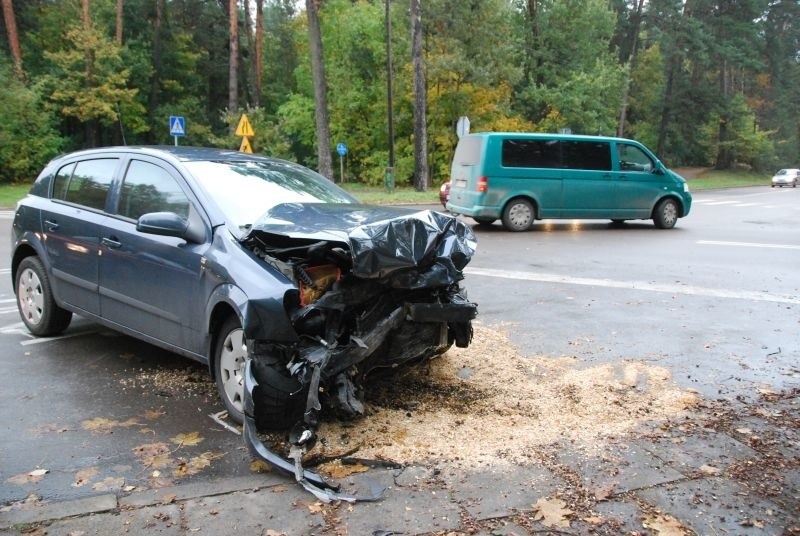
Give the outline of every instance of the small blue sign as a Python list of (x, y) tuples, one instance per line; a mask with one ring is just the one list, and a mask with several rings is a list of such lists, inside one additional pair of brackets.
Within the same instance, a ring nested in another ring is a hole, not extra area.
[(170, 116), (169, 120), (170, 136), (184, 136), (186, 132), (185, 125), (185, 120), (183, 116)]
[(337, 153), (341, 156), (343, 156), (347, 154), (347, 147), (345, 143), (341, 142), (337, 144)]

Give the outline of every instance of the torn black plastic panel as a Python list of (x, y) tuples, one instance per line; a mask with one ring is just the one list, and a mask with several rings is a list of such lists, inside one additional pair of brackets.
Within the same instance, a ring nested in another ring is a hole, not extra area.
[[(455, 217), (431, 211), (413, 211), (383, 207), (287, 204), (274, 207), (251, 230), (242, 243), (297, 287), (286, 291), (283, 306), (295, 333), (271, 340), (248, 339), (249, 358), (245, 371), (244, 413), (247, 444), (254, 455), (290, 474), (311, 493), (324, 500), (345, 500), (316, 474), (301, 470), (300, 458), (314, 443), (321, 413), (324, 407), (345, 418), (359, 417), (365, 411), (361, 397), (369, 388), (369, 377), (372, 370), (423, 362), (445, 352), (452, 344), (466, 348), (472, 339), (471, 321), (477, 316), (477, 305), (467, 300), (460, 286), (463, 270), (475, 252), (476, 242), (470, 228)], [(277, 455), (259, 441), (256, 431), (290, 429), (291, 461)]]

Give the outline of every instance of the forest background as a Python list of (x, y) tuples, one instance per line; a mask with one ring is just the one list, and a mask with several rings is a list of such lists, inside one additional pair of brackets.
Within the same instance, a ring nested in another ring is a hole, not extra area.
[[(519, 131), (554, 132), (567, 128), (577, 134), (619, 135), (639, 139), (670, 165), (765, 170), (800, 166), (800, 3), (796, 0), (361, 0), (169, 0), (2, 0), (4, 24), (0, 32), (0, 183), (30, 181), (46, 161), (60, 153), (84, 147), (123, 144), (172, 144), (168, 116), (185, 116), (187, 135), (180, 144), (238, 148), (240, 141), (232, 132), (244, 112), (256, 131), (251, 143), (256, 152), (296, 161), (316, 169), (329, 156), (336, 162), (336, 143), (347, 143), (347, 181), (381, 185), (393, 147), (395, 182), (423, 187), (447, 180), (456, 139), (458, 117), (469, 116), (472, 131)], [(329, 138), (317, 151), (320, 138), (315, 112), (321, 103), (311, 62), (315, 24), (320, 34)], [(420, 53), (424, 107), (415, 106), (412, 16), (418, 6), (422, 44)], [(423, 141), (425, 168), (415, 162), (415, 138)], [(391, 81), (393, 133), (389, 134), (387, 77)], [(421, 117), (424, 136), (414, 122)]]

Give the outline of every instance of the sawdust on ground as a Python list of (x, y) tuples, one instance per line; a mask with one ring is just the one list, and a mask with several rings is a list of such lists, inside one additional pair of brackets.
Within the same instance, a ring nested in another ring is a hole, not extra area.
[(658, 421), (675, 418), (698, 401), (695, 395), (674, 385), (668, 369), (633, 360), (583, 367), (576, 358), (523, 357), (509, 339), (503, 327), (476, 324), (474, 340), (468, 349), (454, 348), (428, 364), (407, 369), (369, 385), (366, 417), (354, 422), (326, 421), (319, 430), (320, 440), (312, 453), (320, 457), (347, 451), (351, 456), (405, 463), (445, 460), (465, 466), (519, 463), (534, 456), (538, 447), (563, 441), (573, 442), (585, 447), (602, 449), (603, 443), (632, 431), (646, 421)]

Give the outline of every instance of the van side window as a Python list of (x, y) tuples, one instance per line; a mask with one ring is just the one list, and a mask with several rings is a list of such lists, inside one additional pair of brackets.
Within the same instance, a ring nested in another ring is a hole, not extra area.
[(612, 169), (610, 144), (606, 142), (582, 141), (562, 141), (563, 152), (562, 153), (564, 168), (568, 169), (585, 170), (610, 171)]
[(502, 166), (507, 167), (548, 168), (560, 168), (560, 143), (556, 140), (504, 139), (502, 146), (502, 155), (501, 160)]
[(648, 173), (653, 171), (654, 167), (654, 163), (651, 158), (638, 147), (626, 144), (618, 143), (617, 147), (620, 166), (620, 171), (635, 171)]

